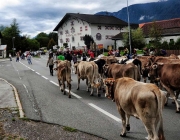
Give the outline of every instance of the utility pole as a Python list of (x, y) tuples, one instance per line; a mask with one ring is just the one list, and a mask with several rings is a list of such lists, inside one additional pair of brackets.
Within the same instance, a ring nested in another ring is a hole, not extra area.
[(129, 37), (129, 45), (130, 49), (129, 47), (130, 51), (129, 49), (130, 55), (132, 54), (131, 41), (131, 34), (130, 29), (131, 31), (130, 26), (129, 15), (128, 4), (128, 0), (127, 1), (127, 13), (128, 19), (128, 23)]

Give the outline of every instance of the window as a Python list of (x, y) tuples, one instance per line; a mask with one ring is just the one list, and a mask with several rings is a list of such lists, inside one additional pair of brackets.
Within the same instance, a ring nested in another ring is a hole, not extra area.
[(174, 42), (174, 39), (170, 39), (170, 42)]
[(74, 27), (71, 28), (71, 33), (74, 33), (75, 31)]
[(75, 40), (74, 36), (72, 36), (72, 42), (76, 41)]
[(97, 32), (96, 37), (97, 40), (101, 40), (102, 37), (100, 33), (98, 33)]
[(65, 34), (69, 34), (69, 31), (67, 30), (66, 29)]
[(80, 36), (80, 40), (83, 41), (83, 36)]

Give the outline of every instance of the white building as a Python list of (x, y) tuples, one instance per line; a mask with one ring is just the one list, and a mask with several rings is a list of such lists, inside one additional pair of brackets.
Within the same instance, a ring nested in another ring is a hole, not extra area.
[(58, 46), (63, 46), (63, 43), (68, 43), (69, 48), (76, 47), (80, 47), (85, 46), (83, 39), (84, 35), (88, 35), (92, 36), (96, 44), (100, 49), (102, 46), (107, 49), (107, 46), (115, 46), (114, 40), (110, 39), (114, 36), (122, 32), (128, 32), (126, 31), (128, 24), (128, 23), (117, 18), (113, 16), (103, 15), (93, 15), (74, 13), (67, 13), (53, 30), (58, 32)]
[(149, 33), (151, 28), (152, 28), (153, 24), (161, 30), (161, 35), (162, 39), (161, 42), (167, 41), (169, 43), (171, 41), (172, 41), (176, 42), (180, 37), (180, 18), (174, 18), (176, 19), (163, 20), (159, 21), (151, 22), (140, 24), (139, 25), (140, 28), (142, 28), (144, 34), (146, 39), (146, 43), (150, 43), (148, 42), (151, 41), (149, 37)]

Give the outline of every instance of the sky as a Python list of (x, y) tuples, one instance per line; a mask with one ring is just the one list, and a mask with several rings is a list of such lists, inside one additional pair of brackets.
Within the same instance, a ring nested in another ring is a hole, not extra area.
[(21, 35), (26, 35), (30, 37), (31, 38), (35, 37), (36, 35), (42, 32), (49, 34), (50, 32), (54, 32), (52, 31), (65, 15), (67, 13), (73, 13), (90, 14), (94, 14), (101, 11), (116, 12), (127, 6), (127, 1), (129, 6), (135, 4), (154, 2), (158, 2), (160, 0), (88, 0), (35, 0), (0, 0), (0, 26), (2, 25), (6, 27), (11, 25), (13, 21), (13, 19), (15, 19), (19, 26), (20, 32), (21, 30)]

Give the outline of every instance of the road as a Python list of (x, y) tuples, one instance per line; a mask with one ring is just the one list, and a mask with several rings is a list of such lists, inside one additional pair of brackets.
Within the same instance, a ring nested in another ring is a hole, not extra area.
[[(0, 77), (6, 80), (11, 83), (17, 88), (20, 98), (26, 117), (27, 117), (33, 120), (38, 120), (43, 121), (49, 123), (57, 124), (70, 127), (99, 136), (106, 139), (111, 140), (120, 140), (118, 139), (134, 140), (132, 139), (143, 140), (147, 138), (147, 134), (143, 125), (141, 121), (133, 117), (130, 118), (131, 129), (128, 133), (126, 139), (119, 136), (122, 126), (119, 113), (117, 111), (115, 103), (105, 97), (101, 90), (101, 97), (97, 97), (95, 90), (94, 92), (94, 96), (89, 96), (89, 94), (86, 90), (85, 81), (81, 81), (80, 90), (76, 90), (77, 84), (77, 78), (75, 74), (72, 74), (72, 98), (70, 99), (59, 90), (56, 74), (54, 72), (54, 76), (50, 76), (49, 69), (46, 65), (47, 59), (47, 55), (44, 55), (40, 58), (33, 58), (32, 61), (33, 65), (29, 65), (26, 60), (22, 60), (16, 63), (14, 57), (12, 61), (0, 61)], [(165, 134), (166, 140), (179, 139), (180, 135), (179, 131), (180, 125), (180, 114), (175, 113), (175, 105), (171, 103), (170, 99), (168, 106), (164, 108), (163, 113), (164, 130)]]

